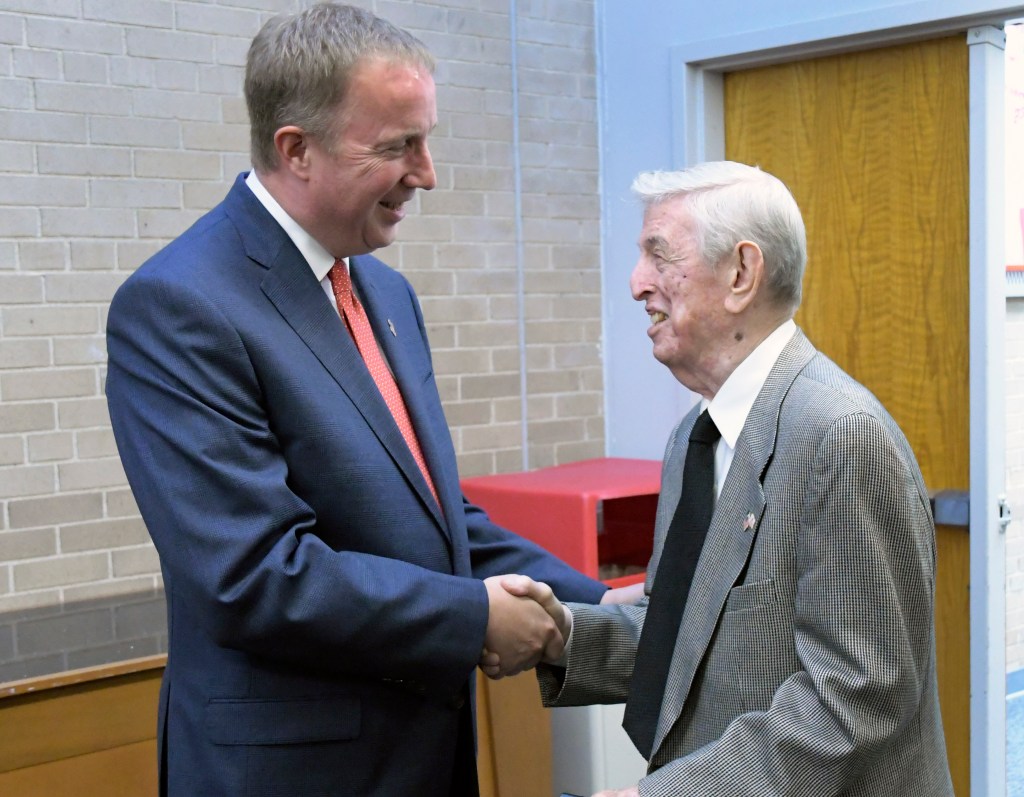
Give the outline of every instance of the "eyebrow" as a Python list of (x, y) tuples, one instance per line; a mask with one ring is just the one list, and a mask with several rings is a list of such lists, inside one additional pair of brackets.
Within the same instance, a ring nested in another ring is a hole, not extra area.
[(668, 254), (672, 249), (667, 239), (660, 235), (651, 235), (643, 240), (641, 248), (645, 251), (660, 255), (665, 259), (670, 259)]

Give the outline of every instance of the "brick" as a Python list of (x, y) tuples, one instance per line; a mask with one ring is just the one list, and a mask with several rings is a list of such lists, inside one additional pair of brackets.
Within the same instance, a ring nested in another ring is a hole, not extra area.
[(119, 458), (114, 457), (78, 462), (71, 462), (58, 465), (58, 474), (62, 490), (86, 490), (105, 487), (121, 486), (126, 483), (126, 477)]
[(160, 242), (144, 241), (119, 241), (116, 246), (116, 261), (118, 270), (133, 271), (161, 248)]
[(44, 277), (47, 302), (53, 303), (68, 303), (109, 302), (116, 290), (126, 278), (125, 274), (81, 273), (49, 274)]
[(220, 105), (217, 97), (184, 92), (154, 89), (134, 89), (134, 116), (141, 117), (183, 120), (218, 121), (220, 117)]
[(67, 429), (74, 429), (109, 426), (110, 421), (105, 398), (101, 396), (96, 398), (76, 399), (58, 402), (57, 412), (60, 428)]
[(220, 159), (215, 153), (193, 153), (181, 151), (149, 150), (135, 150), (135, 176), (142, 178), (162, 178), (204, 180), (216, 180), (221, 176)]
[(198, 65), (198, 90), (204, 94), (231, 95), (237, 97), (242, 93), (242, 89), (244, 77), (244, 71), (241, 67), (221, 64)]
[(155, 549), (152, 545), (146, 545), (133, 548), (126, 548), (114, 550), (112, 554), (113, 573), (115, 577), (136, 576), (142, 574), (157, 574), (160, 570), (159, 558)]
[[(22, 437), (0, 436), (0, 466), (20, 465), (25, 462), (25, 458), (24, 441)], [(0, 562), (4, 558), (0, 555)]]
[(24, 37), (24, 17), (20, 15), (0, 13), (0, 43), (6, 44), (19, 45), (23, 43)]
[(53, 528), (47, 529), (37, 529), (29, 531), (8, 531), (0, 533), (0, 561), (8, 562), (18, 560), (39, 558), (51, 556), (57, 553), (56, 533)]
[(189, 182), (184, 185), (184, 197), (183, 208), (198, 210), (206, 212), (218, 204), (224, 199), (229, 186), (220, 183), (208, 182)]
[(207, 150), (219, 152), (226, 151), (246, 151), (249, 146), (249, 129), (247, 124), (235, 124), (192, 122), (185, 122), (182, 127), (183, 141), (187, 150)]
[(63, 61), (65, 79), (71, 84), (93, 84), (104, 85), (109, 84), (109, 57), (104, 55), (76, 53), (64, 53)]
[(8, 507), (11, 529), (19, 529), (58, 525), (97, 519), (103, 517), (103, 497), (100, 492), (67, 494), (29, 499), (14, 499), (9, 502)]
[(173, 27), (174, 18), (173, 3), (163, 0), (83, 0), (82, 8), (84, 18), (100, 21), (104, 23), (121, 23), (148, 27), (165, 28)]
[(178, 61), (159, 60), (154, 64), (153, 79), (149, 85), (153, 88), (179, 92), (196, 92), (198, 87), (199, 65), (195, 63)]
[(115, 267), (116, 263), (115, 246), (112, 242), (88, 241), (72, 241), (70, 245), (69, 265), (75, 272), (102, 270), (108, 270)]
[(56, 428), (54, 406), (50, 403), (19, 403), (5, 402), (0, 404), (0, 434), (5, 434), (47, 430)]
[(511, 340), (516, 340), (518, 333), (517, 324), (509, 322), (496, 322), (489, 320), (489, 322), (460, 324), (455, 330), (456, 346), (472, 348), (482, 346), (505, 345)]
[(106, 511), (106, 515), (110, 517), (139, 516), (139, 509), (129, 488), (109, 490), (105, 492)]
[(89, 121), (90, 142), (94, 145), (110, 145), (151, 148), (151, 147), (176, 148), (181, 146), (181, 135), (180, 124), (175, 120), (168, 120), (98, 116), (90, 116)]
[[(0, 295), (3, 297), (2, 301), (4, 305), (40, 303), (43, 299), (43, 282), (41, 277), (34, 275), (11, 274), (9, 275), (0, 275)], [(4, 345), (0, 341), (0, 346)]]
[(93, 459), (107, 457), (114, 457), (118, 454), (113, 432), (109, 429), (96, 429), (79, 431), (75, 436), (78, 456), (83, 459)]
[(485, 426), (466, 427), (461, 430), (462, 446), (462, 451), (471, 452), (477, 450), (492, 450), (496, 448), (506, 447), (511, 448), (519, 445), (521, 441), (521, 426), (517, 423), (500, 424), (496, 423), (491, 423)]
[(215, 39), (215, 62), (219, 64), (241, 68), (245, 66), (250, 43), (249, 38), (220, 36)]
[(96, 395), (97, 390), (95, 369), (81, 368), (79, 369), (65, 369), (37, 370), (0, 374), (0, 391), (6, 401), (16, 401)]
[(133, 215), (129, 210), (88, 208), (78, 209), (42, 208), (41, 213), (41, 227), (44, 235), (54, 237), (68, 236), (83, 237), (111, 237), (131, 235), (135, 227)]
[(82, 334), (94, 334), (99, 331), (97, 311), (93, 308), (83, 307), (36, 306), (3, 308), (0, 312), (6, 337)]
[(53, 364), (49, 344), (46, 340), (15, 340), (7, 341), (0, 339), (0, 369), (29, 368), (39, 368)]
[(22, 77), (57, 80), (61, 75), (61, 67), (60, 54), (54, 50), (42, 50), (16, 47), (12, 49), (13, 65), (13, 71), (15, 75)]
[(110, 81), (112, 85), (135, 87), (150, 89), (156, 86), (156, 66), (158, 62), (151, 60), (125, 56), (109, 56)]
[(63, 556), (18, 564), (12, 568), (15, 591), (25, 591), (56, 587), (99, 580), (111, 576), (106, 552)]
[(83, 181), (63, 178), (32, 176), (16, 176), (10, 175), (0, 182), (0, 203), (15, 205), (72, 206), (85, 207), (87, 200), (87, 184)]
[(213, 60), (215, 39), (211, 36), (167, 30), (156, 30), (141, 28), (127, 28), (125, 32), (127, 54), (132, 56), (180, 61), (209, 62)]
[(102, 147), (90, 145), (85, 147), (69, 146), (40, 146), (38, 150), (39, 172), (45, 174), (104, 176), (121, 176), (130, 175), (132, 171), (131, 152), (123, 148), (113, 147)]
[(0, 170), (6, 174), (22, 172), (30, 173), (35, 172), (34, 145), (26, 143), (20, 143), (12, 141), (5, 141), (3, 148), (0, 148)]
[(9, 498), (53, 493), (56, 488), (56, 475), (54, 467), (50, 465), (32, 466), (21, 465), (0, 468), (0, 498)]
[[(50, 19), (43, 17), (29, 17), (26, 22), (26, 40), (29, 46), (76, 52), (88, 52), (114, 54), (123, 54), (122, 30), (118, 27), (104, 23), (85, 22), (69, 20)], [(32, 2), (32, 0), (17, 0), (21, 2)]]
[(30, 435), (27, 439), (30, 462), (38, 463), (70, 459), (75, 455), (73, 434), (66, 432), (54, 432), (45, 434)]
[(33, 209), (24, 209), (0, 207), (0, 236), (13, 238), (34, 236), (38, 235), (40, 227), (39, 212)]
[(85, 337), (53, 338), (53, 364), (57, 366), (102, 364), (107, 362), (106, 344), (104, 335)]
[(140, 518), (123, 518), (121, 519), (104, 519), (82, 523), (76, 523), (64, 526), (59, 531), (61, 551), (66, 553), (113, 549), (150, 543), (150, 538)]
[(30, 271), (63, 271), (67, 265), (67, 249), (62, 241), (38, 240), (23, 242), (18, 245), (19, 260), (23, 270)]
[(188, 3), (178, 3), (175, 7), (175, 29), (210, 34), (219, 34), (230, 37), (243, 37), (250, 41), (260, 29), (262, 21), (259, 13), (254, 11)]
[(173, 210), (139, 209), (138, 217), (139, 236), (145, 238), (156, 238), (165, 239), (174, 238), (189, 227), (204, 214), (202, 210)]
[(555, 464), (564, 464), (589, 459), (598, 458), (606, 456), (603, 438), (598, 440), (580, 441), (555, 445)]

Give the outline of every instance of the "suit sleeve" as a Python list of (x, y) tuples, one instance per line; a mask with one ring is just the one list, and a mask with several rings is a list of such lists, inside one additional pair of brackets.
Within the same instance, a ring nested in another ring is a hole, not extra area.
[(768, 710), (743, 713), (732, 721), (718, 740), (663, 766), (639, 782), (642, 796), (726, 794), (747, 797), (841, 794), (886, 756), (887, 744), (904, 733), (914, 734), (923, 692), (932, 681), (932, 619), (934, 580), (934, 529), (917, 474), (916, 464), (906, 459), (908, 453), (878, 420), (866, 414), (851, 414), (837, 420), (822, 438), (806, 487), (797, 550), (797, 584), (795, 604), (795, 647), (802, 668), (787, 678), (774, 693)]
[(608, 589), (606, 585), (582, 574), (539, 546), (491, 522), (485, 511), (463, 499), (471, 549), (473, 572), (478, 578), (511, 573), (521, 573), (549, 585), (560, 600), (596, 604)]
[(307, 670), (360, 677), (409, 679), (450, 694), (460, 688), (480, 657), (487, 620), (487, 598), (483, 583), (355, 550), (333, 550), (314, 532), (316, 513), (290, 488), (288, 467), (263, 405), (261, 384), (242, 339), (222, 310), (198, 285), (139, 272), (120, 289), (111, 306), (108, 327), (109, 370), (106, 389), (118, 447), (135, 496), (160, 555), (167, 591), (188, 602), (205, 625), (204, 631), (221, 646)]

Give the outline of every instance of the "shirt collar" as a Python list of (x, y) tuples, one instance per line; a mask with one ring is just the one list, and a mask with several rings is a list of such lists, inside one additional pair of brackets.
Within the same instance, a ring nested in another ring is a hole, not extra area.
[(323, 282), (336, 259), (288, 214), (274, 198), (260, 181), (254, 169), (246, 176), (246, 183), (260, 202), (281, 226), (300, 252), (312, 270), (318, 282)]
[(707, 408), (724, 441), (734, 449), (753, 404), (764, 385), (770, 372), (781, 353), (796, 331), (796, 324), (791, 318), (778, 327), (749, 354), (728, 377), (711, 402), (702, 401), (702, 409)]

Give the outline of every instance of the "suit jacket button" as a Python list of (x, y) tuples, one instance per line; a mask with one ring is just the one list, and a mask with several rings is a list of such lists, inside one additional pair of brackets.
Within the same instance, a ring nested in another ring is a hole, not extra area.
[(466, 702), (464, 691), (461, 691), (449, 699), (449, 706), (454, 709), (458, 710), (463, 708)]

